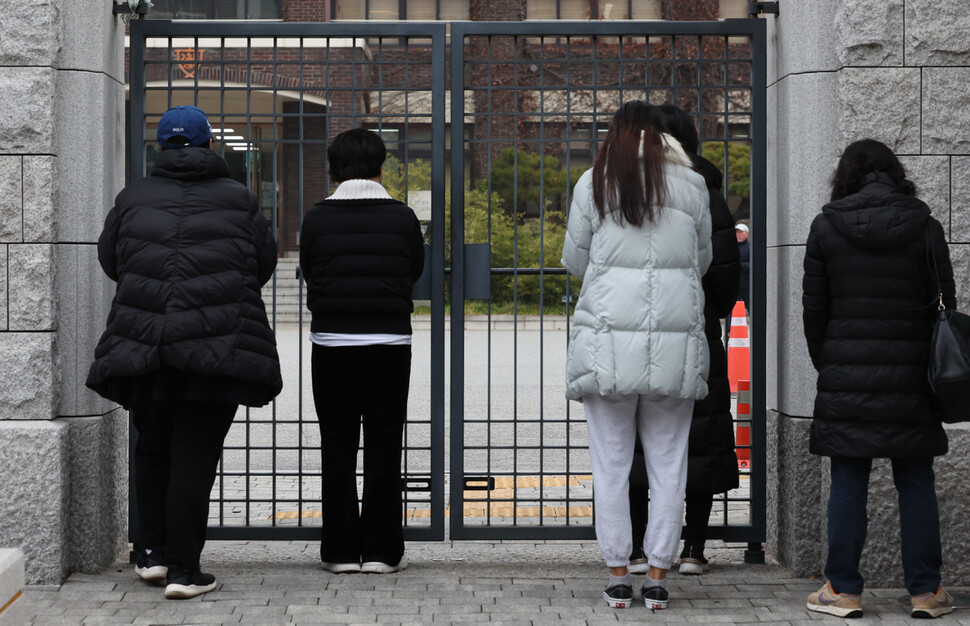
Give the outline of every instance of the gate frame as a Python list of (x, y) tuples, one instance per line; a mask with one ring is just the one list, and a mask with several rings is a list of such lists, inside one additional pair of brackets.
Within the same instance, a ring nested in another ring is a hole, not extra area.
[[(146, 52), (148, 38), (272, 38), (308, 39), (313, 38), (423, 38), (431, 41), (431, 124), (432, 130), (431, 185), (432, 203), (430, 271), (431, 308), (430, 385), (431, 389), (430, 434), (431, 462), (430, 473), (431, 525), (420, 527), (404, 526), (405, 540), (444, 541), (444, 477), (445, 373), (444, 369), (445, 251), (445, 66), (447, 24), (443, 22), (351, 23), (244, 22), (149, 20), (133, 20), (130, 25), (129, 50), (129, 88), (130, 126), (129, 181), (145, 176)], [(275, 519), (270, 526), (209, 526), (207, 534), (210, 540), (318, 540), (321, 532), (319, 526), (303, 526), (297, 526), (278, 526)], [(135, 490), (131, 488), (129, 500), (129, 539), (137, 543), (138, 522)], [(138, 433), (130, 419), (129, 481), (134, 484), (133, 457)], [(273, 231), (277, 237), (277, 226), (274, 220)]]
[[(750, 474), (750, 525), (711, 527), (711, 537), (731, 542), (764, 543), (767, 534), (766, 479), (766, 340), (766, 136), (767, 105), (766, 90), (767, 45), (765, 20), (754, 18), (717, 21), (675, 22), (653, 21), (609, 21), (570, 22), (554, 21), (496, 22), (451, 22), (451, 107), (452, 132), (451, 171), (463, 174), (451, 178), (451, 259), (452, 263), (450, 449), (450, 509), (463, 512), (464, 501), (464, 306), (454, 306), (455, 302), (465, 303), (464, 188), (464, 127), (453, 122), (463, 119), (465, 87), (465, 39), (470, 36), (563, 37), (740, 36), (749, 37), (751, 48), (751, 117), (750, 212), (752, 225), (751, 242), (750, 294), (752, 327), (750, 334), (751, 383), (751, 456), (756, 460)], [(595, 526), (514, 526), (508, 525), (466, 526), (462, 515), (450, 515), (449, 539), (490, 540), (513, 539), (595, 539)]]
[[(748, 37), (751, 44), (751, 197), (751, 338), (751, 450), (755, 463), (750, 475), (750, 525), (712, 527), (712, 537), (732, 542), (762, 543), (766, 538), (766, 374), (765, 370), (766, 276), (766, 28), (764, 20), (753, 18), (706, 22), (615, 21), (568, 22), (558, 21), (512, 22), (453, 22), (448, 36), (445, 22), (233, 23), (206, 21), (135, 20), (130, 24), (129, 63), (130, 142), (129, 181), (144, 176), (145, 104), (145, 52), (148, 37), (173, 38), (325, 38), (420, 37), (430, 39), (432, 51), (432, 137), (431, 372), (431, 524), (426, 527), (405, 527), (405, 540), (444, 540), (444, 478), (444, 387), (445, 203), (445, 150), (444, 109), (446, 53), (451, 56), (451, 171), (462, 173), (451, 178), (451, 302), (465, 302), (464, 191), (464, 126), (454, 121), (464, 119), (465, 67), (464, 43), (466, 36), (581, 36), (596, 37), (693, 36)], [(450, 511), (463, 511), (464, 501), (464, 305), (451, 309)], [(595, 537), (595, 526), (464, 526), (462, 515), (450, 515), (449, 539), (589, 539)], [(317, 526), (279, 526), (210, 526), (208, 536), (212, 539), (316, 540), (321, 532)], [(132, 489), (129, 514), (129, 532), (134, 540), (137, 529), (137, 509)], [(138, 435), (132, 426), (131, 451)]]

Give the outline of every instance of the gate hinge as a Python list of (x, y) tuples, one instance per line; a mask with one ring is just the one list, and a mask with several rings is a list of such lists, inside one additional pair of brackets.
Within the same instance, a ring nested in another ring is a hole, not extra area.
[(779, 15), (779, 2), (775, 1), (757, 1), (749, 0), (748, 5), (748, 11), (749, 17), (755, 18), (762, 14), (768, 14)]
[(126, 16), (130, 19), (131, 15), (138, 15), (140, 19), (144, 19), (147, 12), (154, 4), (148, 0), (124, 0), (121, 2), (113, 2), (112, 9), (112, 14)]

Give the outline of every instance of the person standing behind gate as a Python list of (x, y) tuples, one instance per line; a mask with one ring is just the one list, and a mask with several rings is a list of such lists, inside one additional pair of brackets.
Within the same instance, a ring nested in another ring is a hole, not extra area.
[(925, 203), (915, 197), (916, 190), (898, 159), (886, 145), (868, 138), (847, 146), (833, 176), (831, 200), (811, 224), (804, 260), (803, 321), (810, 356), (819, 376), (810, 435), (810, 453), (831, 458), (831, 485), (828, 506), (828, 552), (824, 573), (829, 582), (806, 600), (809, 610), (845, 617), (862, 617), (863, 578), (858, 569), (867, 532), (867, 494), (872, 458), (890, 458), (899, 501), (904, 582), (911, 596), (911, 617), (934, 618), (953, 611), (953, 599), (941, 586), (942, 551), (932, 458), (948, 451), (947, 436), (933, 410), (927, 372), (932, 321), (937, 313), (937, 284), (928, 262), (928, 242), (935, 248), (945, 307), (955, 309), (955, 286), (944, 231)]
[[(721, 339), (720, 320), (729, 315), (738, 295), (738, 287), (741, 268), (733, 218), (721, 191), (723, 177), (715, 165), (698, 154), (700, 146), (697, 131), (689, 114), (673, 104), (660, 107), (670, 133), (684, 148), (696, 171), (704, 177), (710, 198), (713, 261), (703, 277), (705, 333), (710, 353), (710, 369), (707, 381), (709, 392), (705, 398), (694, 403), (689, 439), (686, 493), (686, 525), (679, 573), (691, 575), (701, 575), (709, 565), (704, 553), (714, 495), (738, 487), (739, 481), (725, 349)], [(648, 488), (641, 448), (638, 444), (630, 477), (630, 497), (633, 549), (630, 569), (634, 572), (646, 572), (648, 560), (644, 555), (643, 541), (648, 515)]]
[[(424, 262), (423, 237), (418, 220), (411, 208), (391, 198), (380, 182), (387, 151), (378, 134), (358, 127), (335, 136), (327, 151), (331, 176), (338, 185), (331, 196), (313, 206), (304, 217), (301, 235), (300, 265), (308, 287), (307, 306), (311, 312), (312, 372), (313, 395), (321, 434), (323, 495), (321, 557), (324, 569), (334, 572), (390, 573), (407, 568), (403, 541), (401, 456), (403, 430), (406, 419), (411, 357), (412, 286), (422, 274)], [(359, 510), (355, 470), (362, 424), (364, 443), (364, 481), (362, 503)]]
[(282, 381), (274, 333), (268, 322), (260, 288), (274, 274), (278, 249), (270, 225), (259, 209), (255, 195), (229, 177), (228, 163), (212, 149), (212, 131), (204, 111), (190, 105), (169, 109), (159, 121), (157, 137), (162, 150), (149, 176), (132, 182), (117, 197), (98, 242), (98, 257), (104, 272), (118, 284), (104, 332), (96, 348), (86, 385), (106, 398), (129, 408), (138, 436), (134, 459), (140, 546), (136, 546), (136, 574), (147, 581), (166, 581), (165, 598), (189, 598), (215, 589), (215, 577), (200, 570), (200, 556), (205, 542), (209, 499), (224, 441), (239, 404), (262, 407), (280, 392)]
[(634, 597), (628, 566), (632, 549), (628, 483), (637, 432), (642, 442), (651, 492), (651, 512), (645, 540), (649, 570), (640, 594), (648, 607), (661, 610), (667, 606), (666, 574), (676, 557), (682, 525), (687, 465), (687, 450), (693, 402), (706, 396), (709, 355), (704, 330), (704, 297), (702, 278), (712, 260), (711, 223), (707, 186), (676, 139), (654, 130), (665, 126), (661, 112), (642, 101), (625, 102), (615, 114), (592, 167), (576, 182), (561, 262), (571, 274), (583, 279), (567, 350), (566, 398), (584, 403), (593, 476), (596, 534), (611, 576), (603, 597), (612, 608), (627, 608)]

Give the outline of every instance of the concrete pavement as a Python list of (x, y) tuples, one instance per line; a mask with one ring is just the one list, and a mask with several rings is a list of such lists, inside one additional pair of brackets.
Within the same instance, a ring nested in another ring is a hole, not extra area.
[[(717, 542), (708, 547), (712, 570), (701, 577), (670, 576), (671, 603), (666, 611), (649, 611), (639, 602), (624, 610), (610, 609), (600, 597), (608, 575), (595, 542), (560, 541), (450, 542), (408, 544), (409, 569), (392, 575), (331, 574), (320, 567), (316, 542), (209, 542), (203, 555), (204, 568), (217, 576), (218, 590), (192, 600), (164, 601), (162, 587), (149, 585), (136, 578), (130, 565), (121, 562), (98, 575), (73, 574), (62, 586), (28, 587), (25, 591), (29, 623), (40, 625), (75, 624), (359, 624), (370, 623), (432, 624), (495, 622), (510, 624), (610, 624), (622, 622), (805, 624), (838, 619), (806, 611), (804, 597), (822, 583), (818, 580), (795, 578), (776, 565), (743, 565), (741, 546), (725, 546)], [(903, 589), (866, 590), (863, 601), (866, 616), (856, 623), (909, 623), (908, 597)], [(942, 623), (970, 625), (969, 607), (938, 620)], [(966, 606), (970, 589), (957, 589), (960, 601)]]

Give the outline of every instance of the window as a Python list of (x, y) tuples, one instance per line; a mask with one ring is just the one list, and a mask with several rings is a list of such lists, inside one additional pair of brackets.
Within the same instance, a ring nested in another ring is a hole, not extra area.
[(720, 19), (744, 18), (748, 18), (748, 11), (747, 0), (720, 0)]
[(331, 0), (335, 20), (387, 20), (396, 21), (404, 19), (410, 21), (469, 20), (469, 0)]
[(154, 0), (154, 6), (148, 11), (148, 19), (269, 19), (282, 19), (281, 0)]

